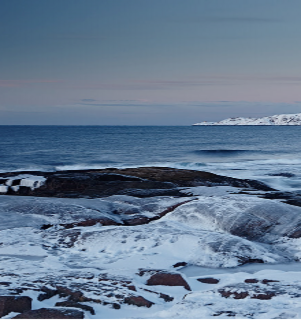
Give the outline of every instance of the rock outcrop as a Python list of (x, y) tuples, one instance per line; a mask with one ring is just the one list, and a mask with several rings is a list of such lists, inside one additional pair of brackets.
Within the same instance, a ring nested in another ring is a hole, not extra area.
[(31, 310), (32, 300), (30, 297), (26, 296), (0, 296), (0, 317), (2, 317), (12, 312), (25, 312), (29, 310)]

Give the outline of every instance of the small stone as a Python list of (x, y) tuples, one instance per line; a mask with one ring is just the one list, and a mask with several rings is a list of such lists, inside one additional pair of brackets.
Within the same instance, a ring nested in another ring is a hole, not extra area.
[(211, 284), (215, 284), (219, 283), (219, 280), (214, 278), (200, 278), (196, 280), (202, 283)]
[(248, 283), (257, 283), (260, 281), (256, 279), (245, 279), (245, 281), (243, 282)]
[(184, 267), (188, 264), (185, 262), (179, 262), (175, 264), (172, 266), (175, 268), (181, 267)]

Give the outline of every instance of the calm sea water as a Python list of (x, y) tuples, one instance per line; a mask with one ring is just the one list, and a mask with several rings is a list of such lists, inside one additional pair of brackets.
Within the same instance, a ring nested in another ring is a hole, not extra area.
[(47, 171), (115, 167), (166, 166), (208, 171), (235, 177), (259, 179), (276, 188), (287, 190), (301, 190), (301, 127), (295, 126), (219, 126), (159, 127), (97, 126), (0, 126), (0, 171), (37, 170)]

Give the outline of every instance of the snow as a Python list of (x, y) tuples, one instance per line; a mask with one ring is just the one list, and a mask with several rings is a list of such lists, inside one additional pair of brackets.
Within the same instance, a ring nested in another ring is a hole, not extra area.
[[(138, 291), (131, 294), (141, 295), (155, 304), (150, 308), (122, 304), (120, 311), (109, 306), (91, 302), (83, 303), (94, 307), (96, 316), (85, 311), (85, 318), (225, 318), (230, 311), (238, 318), (301, 318), (301, 263), (301, 239), (293, 239), (286, 236), (292, 229), (301, 225), (301, 208), (282, 203), (276, 200), (261, 199), (254, 195), (233, 194), (233, 187), (201, 187), (182, 189), (188, 194), (193, 193), (193, 198), (154, 197), (142, 198), (120, 195), (97, 199), (72, 199), (1, 196), (0, 200), (0, 280), (11, 282), (10, 288), (0, 287), (0, 294), (12, 294), (8, 289), (24, 287), (23, 295), (33, 297), (33, 308), (52, 307), (64, 298), (57, 295), (44, 301), (36, 300), (41, 291), (35, 291), (39, 286), (56, 284), (81, 290), (87, 297), (116, 303), (116, 298), (108, 296), (108, 289), (117, 294), (129, 294), (126, 288), (118, 284), (113, 287), (110, 281), (98, 281), (102, 278), (131, 281)], [(178, 203), (183, 203), (160, 219), (147, 224), (135, 226), (103, 226), (99, 224), (88, 227), (63, 228), (63, 224), (95, 218), (106, 217), (120, 223), (130, 216), (141, 215), (151, 217)], [(157, 269), (180, 273), (193, 291), (188, 291), (182, 287), (146, 286), (147, 275), (139, 276), (137, 272), (141, 269)], [(243, 299), (225, 298), (218, 291), (225, 288), (243, 292), (247, 290), (250, 295)], [(275, 290), (279, 294), (269, 300), (252, 299), (251, 294), (267, 290)], [(198, 277), (214, 277), (220, 281), (216, 285), (198, 282)], [(261, 259), (266, 263), (240, 266), (242, 259)], [(165, 293), (175, 298), (172, 302), (166, 302), (153, 292)], [(188, 267), (175, 269), (173, 265), (179, 262), (188, 262)], [(244, 279), (258, 279), (259, 283), (247, 284)], [(261, 282), (265, 279), (280, 281), (267, 284)], [(44, 231), (40, 228), (45, 224), (54, 225)], [(249, 225), (252, 232), (241, 234)], [(13, 313), (4, 318), (14, 317)]]
[(270, 116), (259, 118), (246, 118), (240, 117), (230, 118), (217, 122), (203, 122), (194, 124), (195, 126), (202, 125), (301, 125), (301, 113), (297, 113), (299, 114), (285, 114)]
[[(5, 177), (7, 178), (0, 177), (0, 179), (6, 179), (5, 184), (6, 185), (0, 185), (0, 193), (5, 193), (8, 191), (8, 187), (12, 188), (14, 191), (18, 191), (20, 186), (30, 187), (33, 190), (42, 186), (46, 180), (46, 178), (42, 176), (37, 176), (29, 174), (22, 174), (12, 177)], [(19, 183), (14, 183), (14, 181), (17, 181), (20, 180)]]

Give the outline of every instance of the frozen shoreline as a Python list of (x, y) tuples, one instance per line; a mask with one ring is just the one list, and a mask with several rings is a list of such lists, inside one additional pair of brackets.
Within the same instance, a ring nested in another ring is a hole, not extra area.
[[(222, 318), (231, 314), (239, 318), (284, 317), (287, 313), (292, 318), (301, 318), (301, 264), (295, 261), (301, 261), (301, 205), (297, 202), (293, 205), (284, 202), (290, 200), (282, 198), (280, 193), (256, 181), (233, 179), (204, 172), (166, 168), (132, 168), (123, 170), (66, 172), (48, 173), (39, 187), (23, 186), (13, 195), (1, 195), (0, 216), (2, 221), (0, 233), (0, 295), (27, 296), (32, 298), (32, 309), (51, 307), (58, 311), (59, 305), (74, 306), (79, 310), (85, 305), (94, 309), (95, 315), (84, 309), (84, 318)], [(99, 196), (109, 186), (115, 193)], [(8, 173), (6, 178), (13, 183), (15, 177)], [(21, 191), (27, 190), (28, 195), (16, 194)], [(88, 198), (85, 190), (92, 188)], [(3, 317), (11, 318), (15, 312)], [(20, 172), (14, 175), (20, 180)], [(49, 198), (43, 195), (51, 191)], [(199, 279), (214, 277), (214, 280)], [(151, 284), (152, 277), (158, 278)]]

